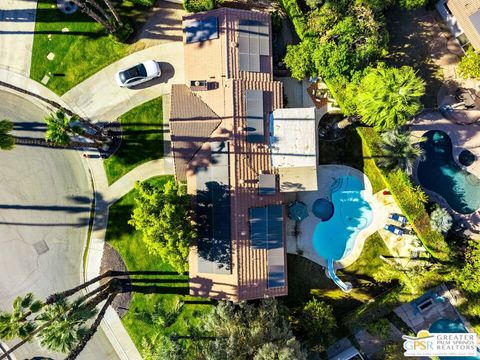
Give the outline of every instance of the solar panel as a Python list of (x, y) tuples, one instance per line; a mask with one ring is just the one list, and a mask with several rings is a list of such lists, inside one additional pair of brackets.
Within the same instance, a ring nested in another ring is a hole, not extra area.
[(480, 35), (480, 11), (477, 11), (469, 17), (470, 20), (474, 26), (478, 34)]
[(267, 249), (267, 268), (268, 278), (267, 283), (269, 288), (283, 286), (285, 286), (285, 257), (283, 243), (283, 209), (281, 205), (268, 205), (267, 207), (249, 208), (249, 216), (252, 246), (255, 249)]
[(264, 130), (264, 121), (263, 92), (260, 90), (246, 90), (246, 112), (247, 120), (247, 141), (256, 143), (265, 141)]
[(231, 273), (231, 231), (230, 208), (229, 178), (228, 165), (228, 144), (224, 142), (215, 142), (211, 144), (211, 155), (212, 161), (210, 165), (206, 167), (199, 168), (196, 175), (196, 184), (197, 188), (196, 203), (196, 210), (198, 226), (197, 236), (198, 258), (198, 271), (201, 273), (208, 273), (227, 274)]
[(261, 71), (260, 56), (270, 56), (269, 29), (266, 23), (254, 20), (239, 20), (239, 34), (238, 39), (240, 71), (248, 71), (259, 72)]
[(219, 37), (218, 28), (218, 17), (211, 17), (201, 20), (189, 20), (185, 21), (184, 31), (186, 34), (186, 43), (190, 43), (201, 42), (208, 40), (216, 39)]

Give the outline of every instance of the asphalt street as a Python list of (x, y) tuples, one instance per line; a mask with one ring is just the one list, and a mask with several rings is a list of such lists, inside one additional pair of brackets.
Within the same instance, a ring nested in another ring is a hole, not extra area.
[[(78, 151), (30, 145), (26, 146), (18, 145), (13, 150), (0, 152), (0, 309), (9, 311), (13, 299), (17, 296), (33, 291), (37, 297), (42, 299), (52, 293), (78, 285), (81, 278), (82, 259), (89, 218), (91, 193), (87, 176)], [(16, 136), (43, 138), (45, 130), (43, 118), (47, 115), (42, 109), (20, 97), (6, 92), (0, 92), (0, 119), (6, 118), (14, 121)], [(97, 359), (118, 359), (110, 343), (100, 329), (79, 358), (84, 360)], [(25, 359), (41, 355), (61, 360), (64, 356), (57, 354), (49, 354), (43, 350), (34, 342), (16, 352), (17, 359)]]

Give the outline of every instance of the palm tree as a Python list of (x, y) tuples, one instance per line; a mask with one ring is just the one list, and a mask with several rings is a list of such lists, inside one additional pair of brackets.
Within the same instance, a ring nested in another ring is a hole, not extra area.
[(42, 309), (43, 303), (34, 299), (33, 293), (29, 293), (22, 297), (17, 297), (13, 303), (13, 311), (10, 313), (4, 312), (0, 312), (0, 339), (7, 340), (11, 340), (17, 337), (24, 339), (30, 336), (36, 327), (35, 323), (27, 318), (34, 313), (36, 313)]
[(92, 129), (96, 133), (100, 134), (105, 135), (104, 130), (100, 127), (92, 122), (79, 116), (70, 110), (64, 107), (60, 104), (54, 101), (37, 94), (30, 91), (2, 81), (0, 81), (0, 86), (2, 86), (20, 93), (25, 94), (38, 99), (53, 107), (74, 119), (77, 121), (81, 122), (84, 127)]
[[(83, 325), (96, 314), (97, 301), (84, 302), (83, 296), (70, 304), (64, 299), (59, 300), (58, 302), (52, 305), (43, 307), (43, 312), (41, 313), (32, 320), (27, 320), (32, 323), (30, 332), (18, 343), (2, 354), (0, 354), (0, 360), (5, 359), (12, 353), (25, 344), (31, 341), (35, 336), (39, 337), (42, 346), (52, 350), (61, 351), (68, 351), (83, 337), (86, 332), (86, 327)], [(26, 316), (19, 323), (27, 321)]]
[(109, 33), (113, 33), (118, 30), (118, 26), (122, 26), (123, 24), (117, 12), (109, 0), (102, 0), (107, 6), (109, 10), (113, 15), (116, 21), (112, 21), (111, 17), (107, 13), (101, 5), (95, 0), (72, 0), (73, 3), (76, 4), (81, 11), (103, 26)]
[(451, 216), (446, 209), (442, 208), (438, 206), (434, 209), (430, 215), (430, 224), (433, 230), (437, 231), (441, 233), (445, 233), (449, 231), (452, 226), (452, 218)]
[(5, 150), (11, 150), (15, 145), (15, 139), (11, 133), (12, 129), (13, 131), (13, 123), (10, 121), (6, 119), (0, 121), (0, 149)]
[(422, 160), (426, 157), (424, 151), (418, 144), (426, 139), (422, 138), (416, 139), (411, 136), (411, 131), (407, 130), (400, 130), (398, 127), (393, 129), (382, 134), (382, 140), (380, 147), (383, 153), (383, 157), (379, 161), (379, 165), (389, 170), (393, 170), (395, 168), (399, 168), (410, 174), (412, 173), (414, 164), (418, 160)]
[(115, 292), (110, 295), (100, 311), (97, 317), (92, 325), (83, 335), (80, 340), (75, 347), (71, 350), (69, 354), (64, 360), (72, 360), (76, 359), (83, 350), (88, 343), (96, 332), (99, 326), (105, 315), (108, 308), (112, 303), (118, 293)]
[(420, 97), (424, 95), (425, 91), (425, 84), (423, 80), (417, 76), (413, 68), (406, 66), (399, 68), (389, 68), (381, 67), (371, 70), (360, 81), (355, 100), (356, 111), (361, 117), (363, 122), (374, 127), (379, 130), (389, 129), (406, 124), (410, 117), (418, 113), (421, 109)]
[(65, 116), (64, 112), (58, 111), (56, 113), (49, 116), (44, 119), (47, 125), (47, 130), (45, 134), (45, 139), (49, 142), (51, 142), (56, 145), (63, 146), (68, 146), (71, 141), (71, 136), (75, 134), (75, 131), (70, 127), (71, 122), (69, 118)]
[(85, 323), (96, 315), (96, 311), (95, 307), (87, 306), (81, 302), (82, 298), (70, 304), (64, 299), (52, 305), (47, 307), (45, 311), (35, 319), (42, 325), (42, 329), (37, 335), (40, 340), (41, 346), (51, 351), (67, 352), (71, 350), (75, 345), (85, 334), (87, 330)]

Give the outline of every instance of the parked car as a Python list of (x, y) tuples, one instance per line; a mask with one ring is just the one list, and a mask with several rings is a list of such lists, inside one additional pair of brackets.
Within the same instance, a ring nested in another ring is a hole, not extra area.
[(394, 225), (390, 224), (384, 226), (384, 229), (396, 235), (400, 236), (404, 234), (404, 230)]
[(131, 87), (145, 82), (161, 76), (161, 70), (159, 64), (153, 60), (149, 60), (144, 62), (127, 69), (119, 71), (116, 75), (116, 80), (117, 84), (121, 87)]
[(407, 224), (408, 221), (406, 217), (402, 215), (395, 213), (391, 213), (388, 218), (402, 224), (403, 225)]

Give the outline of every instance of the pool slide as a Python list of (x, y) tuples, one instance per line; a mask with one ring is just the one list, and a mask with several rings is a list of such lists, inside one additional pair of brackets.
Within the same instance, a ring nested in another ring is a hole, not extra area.
[(332, 258), (329, 258), (327, 262), (327, 276), (333, 280), (333, 281), (340, 289), (346, 293), (350, 292), (352, 289), (352, 284), (349, 282), (343, 282), (336, 274), (333, 264), (334, 262)]

